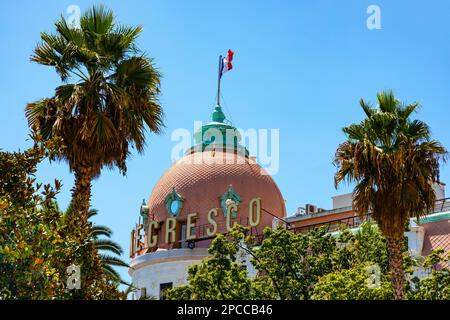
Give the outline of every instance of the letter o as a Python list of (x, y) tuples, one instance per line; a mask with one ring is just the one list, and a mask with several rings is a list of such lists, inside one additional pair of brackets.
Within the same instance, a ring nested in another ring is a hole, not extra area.
[[(259, 225), (260, 224), (261, 216), (261, 199), (259, 198), (254, 198), (250, 200), (249, 205), (249, 215), (248, 213), (249, 224), (251, 227), (255, 227)], [(256, 217), (254, 217), (254, 208), (256, 204)]]

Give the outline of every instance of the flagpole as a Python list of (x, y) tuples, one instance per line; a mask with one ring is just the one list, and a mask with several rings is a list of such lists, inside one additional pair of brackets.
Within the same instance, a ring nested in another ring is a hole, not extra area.
[(220, 105), (220, 84), (221, 78), (220, 76), (222, 57), (220, 54), (219, 58), (218, 75), (218, 81), (217, 98), (217, 105), (221, 106)]

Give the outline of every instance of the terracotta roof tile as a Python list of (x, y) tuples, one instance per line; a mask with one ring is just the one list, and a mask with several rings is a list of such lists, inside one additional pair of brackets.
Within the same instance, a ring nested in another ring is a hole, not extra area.
[(443, 220), (441, 221), (433, 222), (421, 225), (424, 229), (425, 233), (422, 254), (423, 256), (429, 255), (432, 249), (442, 248), (445, 252), (446, 257), (450, 252), (450, 220)]
[[(220, 198), (228, 189), (230, 185), (241, 198), (241, 203), (239, 211), (239, 216), (246, 220), (248, 215), (248, 204), (251, 199), (257, 197), (261, 198), (263, 208), (279, 217), (286, 217), (284, 200), (280, 191), (271, 176), (258, 164), (252, 159), (229, 152), (215, 151), (205, 151), (187, 155), (175, 163), (164, 173), (155, 186), (148, 201), (150, 216), (154, 215), (156, 220), (165, 220), (167, 216), (167, 211), (165, 207), (165, 198), (173, 189), (185, 199), (180, 218), (190, 213), (199, 213), (198, 225), (207, 224), (207, 214), (211, 208), (220, 208)], [(266, 226), (271, 226), (273, 217), (262, 211), (259, 232)], [(225, 217), (221, 214), (216, 220), (218, 224)]]

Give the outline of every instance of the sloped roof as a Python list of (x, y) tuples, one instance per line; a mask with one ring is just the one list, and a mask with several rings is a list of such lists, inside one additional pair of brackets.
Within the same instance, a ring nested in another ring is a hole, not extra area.
[(425, 231), (423, 247), (422, 251), (422, 255), (426, 256), (430, 254), (433, 249), (442, 248), (445, 252), (446, 257), (450, 252), (450, 219), (443, 219), (443, 220), (427, 223), (421, 224)]

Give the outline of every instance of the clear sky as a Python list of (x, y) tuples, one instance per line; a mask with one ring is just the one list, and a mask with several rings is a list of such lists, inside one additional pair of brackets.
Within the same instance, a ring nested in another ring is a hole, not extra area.
[[(100, 213), (95, 221), (110, 226), (114, 232), (114, 239), (120, 243), (129, 256), (129, 233), (137, 219), (142, 198), (148, 199), (154, 185), (171, 163), (170, 155), (175, 143), (169, 137), (177, 127), (192, 130), (194, 120), (208, 121), (215, 101), (218, 56), (231, 48), (235, 53), (233, 70), (223, 76), (222, 87), (224, 112), (238, 128), (280, 129), (280, 169), (274, 177), (286, 201), (288, 213), (293, 214), (298, 206), (313, 203), (325, 208), (331, 208), (331, 196), (350, 191), (352, 186), (335, 189), (333, 183), (334, 168), (332, 161), (335, 149), (344, 138), (340, 128), (364, 117), (357, 102), (361, 97), (373, 101), (378, 90), (393, 89), (397, 97), (406, 102), (420, 101), (423, 107), (416, 116), (431, 125), (434, 136), (450, 149), (450, 86), (450, 2), (445, 0), (411, 1), (352, 0), (342, 1), (275, 1), (147, 0), (143, 1), (103, 1), (116, 13), (118, 21), (130, 25), (140, 24), (145, 28), (138, 45), (154, 58), (163, 75), (161, 101), (166, 113), (166, 129), (161, 136), (150, 135), (145, 154), (141, 156), (135, 154), (130, 158), (126, 178), (116, 171), (104, 170), (100, 178), (94, 182), (92, 204)], [(53, 22), (73, 4), (85, 9), (98, 1), (25, 1), (2, 2), (0, 9), (0, 62), (0, 149), (11, 151), (31, 147), (24, 111), (26, 103), (51, 95), (61, 81), (52, 69), (32, 63), (28, 60), (41, 31), (54, 31)], [(45, 163), (39, 166), (38, 180), (49, 183), (55, 178), (62, 179), (64, 186), (58, 198), (61, 207), (65, 208), (69, 202), (73, 180), (66, 163)], [(381, 10), (381, 30), (369, 30), (366, 26), (367, 6), (377, 4)], [(450, 165), (443, 165), (441, 179), (450, 184)], [(126, 270), (121, 270), (122, 275), (128, 280)]]

